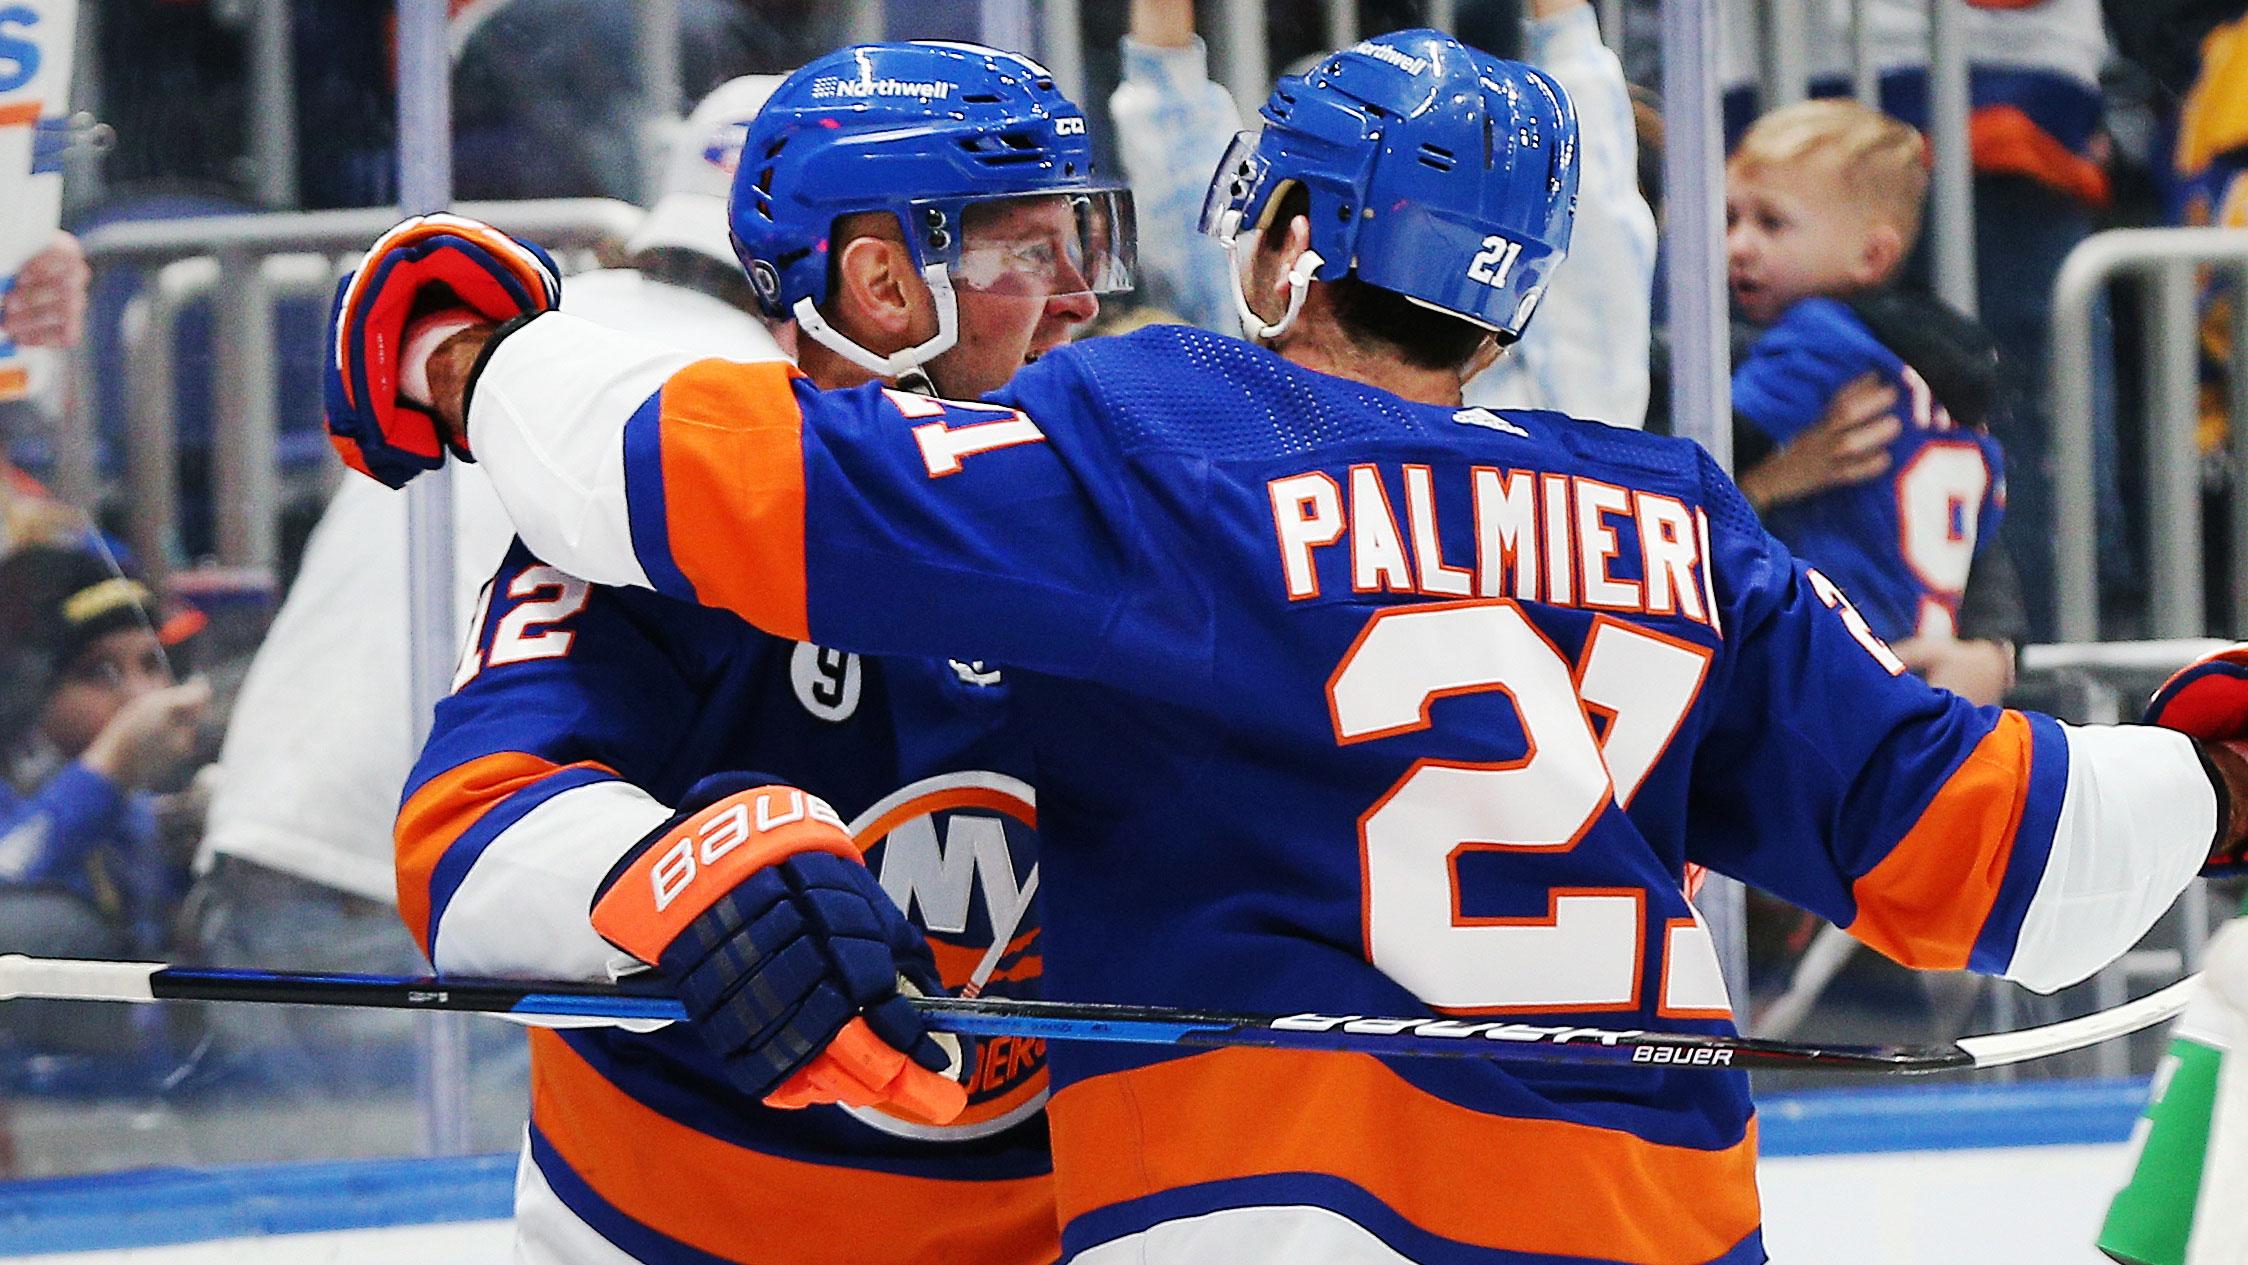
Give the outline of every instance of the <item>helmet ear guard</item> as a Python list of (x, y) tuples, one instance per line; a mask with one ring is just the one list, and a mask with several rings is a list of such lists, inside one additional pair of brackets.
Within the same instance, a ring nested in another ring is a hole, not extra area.
[(935, 308), (938, 328), (929, 340), (884, 356), (870, 350), (830, 326), (808, 295), (798, 299), (790, 312), (801, 332), (847, 360), (883, 378), (895, 378), (921, 366), (956, 345), (958, 332), (957, 303), (948, 273), (948, 266), (940, 261), (921, 270)]
[[(1228, 257), (1231, 289), (1245, 337), (1254, 343), (1274, 339), (1292, 327), (1306, 300), (1309, 285), (1326, 262), (1317, 251), (1307, 248), (1295, 261), (1288, 274), (1289, 298), (1284, 313), (1276, 323), (1265, 323), (1248, 301), (1239, 245), (1241, 211), (1228, 209), (1220, 232), (1215, 235)], [(1279, 194), (1277, 190), (1267, 207), (1277, 206)], [(1254, 226), (1248, 231), (1262, 233), (1262, 226)]]

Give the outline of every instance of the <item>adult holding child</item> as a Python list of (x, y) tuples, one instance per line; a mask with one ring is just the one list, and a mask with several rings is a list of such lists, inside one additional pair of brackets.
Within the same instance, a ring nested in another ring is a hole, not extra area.
[[(1817, 100), (1769, 113), (1745, 134), (1727, 167), (1728, 277), (1735, 304), (1761, 330), (1733, 375), (1733, 400), (1743, 438), (1742, 488), (1774, 534), (1852, 593), (1871, 626), (1932, 681), (1985, 703), (1996, 702), (2011, 679), (2011, 646), (2021, 622), (1989, 611), (2006, 603), (2009, 571), (1990, 572), (2004, 499), (2001, 451), (1984, 428), (1996, 392), (1997, 359), (1991, 337), (1977, 322), (1929, 295), (1894, 284), (1919, 232), (1927, 184), (1923, 140), (1912, 127), (1849, 100)], [(2000, 601), (1967, 602), (1974, 586)], [(1992, 579), (1970, 586), (1978, 562)]]

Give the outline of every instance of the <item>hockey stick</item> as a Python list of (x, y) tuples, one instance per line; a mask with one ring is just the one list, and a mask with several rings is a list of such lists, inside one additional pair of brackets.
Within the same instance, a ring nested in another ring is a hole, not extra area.
[[(1250, 1046), (1417, 1057), (1436, 1056), (1582, 1064), (1605, 1063), (1711, 1068), (1779, 1067), (1893, 1074), (1915, 1074), (2007, 1065), (2070, 1051), (2141, 1030), (2177, 1015), (2200, 978), (2195, 976), (2108, 1011), (2017, 1032), (1966, 1037), (1951, 1045), (1891, 1046), (1825, 1045), (1734, 1036), (1426, 1017), (1396, 1018), (1314, 1014), (1250, 1016), (1139, 1006), (957, 997), (913, 999), (933, 1028), (963, 1034), (1207, 1047)], [(679, 1021), (685, 1016), (678, 1002), (647, 987), (560, 982), (317, 974), (174, 967), (159, 963), (98, 962), (0, 955), (0, 1001), (16, 997), (137, 1002), (187, 1000), (385, 1007), (560, 1017)]]

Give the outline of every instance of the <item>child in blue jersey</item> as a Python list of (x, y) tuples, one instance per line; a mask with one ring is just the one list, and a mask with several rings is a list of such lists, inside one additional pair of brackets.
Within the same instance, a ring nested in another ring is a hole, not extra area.
[[(1972, 319), (1925, 295), (1890, 286), (1918, 233), (1926, 182), (1921, 138), (1908, 126), (1851, 101), (1820, 100), (1777, 110), (1752, 127), (1727, 165), (1728, 277), (1736, 304), (1750, 320), (1766, 327), (1733, 375), (1733, 400), (1745, 436), (1742, 487), (1775, 535), (1850, 593), (1877, 634), (1891, 642), (1941, 646), (1960, 640), (1959, 609), (1970, 569), (1994, 536), (2004, 499), (1998, 446), (1982, 428), (1994, 390), (1996, 365), (1990, 337)], [(1843, 433), (1817, 425), (1839, 392), (1867, 378), (1894, 391), (1897, 416)], [(1964, 679), (1993, 679), (1970, 668)]]

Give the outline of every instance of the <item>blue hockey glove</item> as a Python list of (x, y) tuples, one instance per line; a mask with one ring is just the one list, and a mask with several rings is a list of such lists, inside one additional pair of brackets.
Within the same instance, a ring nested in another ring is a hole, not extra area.
[(2201, 751), (2222, 789), (2219, 832), (2204, 874), (2225, 875), (2248, 873), (2248, 644), (2230, 646), (2202, 657), (2174, 674), (2154, 695), (2145, 713), (2144, 722), (2181, 731), (2201, 741)]
[(941, 992), (927, 943), (879, 887), (832, 809), (815, 797), (754, 774), (725, 774), (703, 779), (674, 814), (624, 856), (596, 894), (591, 916), (595, 930), (620, 949), (657, 969), (677, 992), (693, 1024), (738, 1088), (775, 1106), (796, 1107), (829, 1102), (882, 1107), (924, 1123), (948, 1123), (967, 1105), (961, 1070), (973, 1066), (963, 1039), (930, 1032), (900, 991)]
[(421, 321), (455, 315), (481, 322), (502, 322), (520, 315), (552, 310), (559, 302), (559, 271), (546, 252), (477, 221), (448, 214), (411, 217), (382, 235), (339, 287), (330, 316), (324, 384), (326, 421), (333, 444), (347, 465), (394, 488), (443, 463), (448, 445), (465, 460), (471, 454), (448, 437), (423, 400), (408, 400), (402, 386), (417, 370), (406, 354), (409, 331)]

